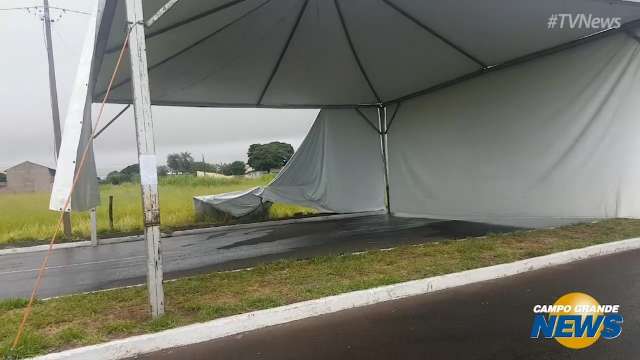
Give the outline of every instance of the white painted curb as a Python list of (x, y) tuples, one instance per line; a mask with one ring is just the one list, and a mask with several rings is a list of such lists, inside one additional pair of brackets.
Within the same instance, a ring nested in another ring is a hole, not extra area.
[[(19, 254), (35, 252), (48, 251), (49, 245), (46, 244), (42, 245), (38, 245), (26, 247), (21, 247), (2, 249), (0, 251), (0, 256), (5, 255)], [(143, 240), (143, 235), (132, 235), (129, 236), (105, 239), (99, 239), (100, 245), (114, 244), (119, 243)], [(75, 242), (57, 243), (53, 245), (54, 250), (58, 250), (65, 249), (83, 247), (89, 247), (93, 246), (91, 241), (73, 241)]]
[[(249, 229), (298, 223), (307, 223), (327, 221), (361, 217), (386, 214), (385, 210), (361, 212), (356, 213), (323, 215), (300, 218), (281, 220), (266, 221), (253, 223), (218, 226), (185, 230), (181, 230), (162, 234), (162, 238), (211, 233), (222, 231)], [(48, 251), (49, 245), (44, 245), (0, 249), (0, 256), (43, 251)], [(99, 239), (99, 244), (104, 245), (143, 240), (143, 235), (132, 235), (128, 236), (104, 239)], [(76, 241), (78, 242), (58, 243), (54, 244), (54, 250), (82, 247), (88, 247), (93, 246), (90, 241)]]
[(412, 296), (420, 295), (463, 285), (506, 277), (526, 272), (594, 257), (636, 249), (640, 249), (640, 238), (630, 239), (552, 254), (514, 262), (460, 272), (376, 288), (352, 292), (324, 298), (292, 304), (285, 306), (242, 314), (145, 335), (136, 336), (110, 342), (46, 355), (34, 358), (38, 360), (79, 359), (109, 360), (126, 358), (136, 355), (174, 347), (194, 344), (257, 329), (344, 310)]

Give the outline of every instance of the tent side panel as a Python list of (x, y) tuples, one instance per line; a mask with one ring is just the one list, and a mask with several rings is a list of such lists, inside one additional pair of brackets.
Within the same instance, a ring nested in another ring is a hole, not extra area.
[(384, 172), (380, 149), (379, 135), (352, 109), (324, 109), (319, 114), (307, 136), (296, 153), (279, 175), (265, 190), (263, 196), (267, 200), (291, 203), (312, 207), (324, 212), (336, 212), (343, 213), (380, 210), (385, 208), (384, 198), (385, 194)]
[(640, 217), (640, 75), (640, 44), (629, 36), (619, 34), (557, 54), (488, 75), (403, 103), (389, 135), (391, 203), (393, 213), (399, 215), (482, 221), (500, 224), (527, 226), (543, 226), (589, 219), (620, 217)]

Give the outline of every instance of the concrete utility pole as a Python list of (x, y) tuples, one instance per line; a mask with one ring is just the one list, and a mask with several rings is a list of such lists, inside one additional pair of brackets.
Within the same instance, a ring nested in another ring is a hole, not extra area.
[(147, 65), (145, 37), (145, 28), (143, 15), (142, 0), (126, 0), (126, 7), (128, 24), (132, 27), (129, 37), (129, 49), (131, 69), (132, 90), (138, 150), (144, 218), (144, 230), (147, 258), (147, 283), (152, 313), (154, 318), (164, 314), (164, 302), (162, 260), (160, 248), (160, 214), (159, 203), (154, 131), (151, 109)]
[[(52, 41), (51, 30), (51, 22), (49, 10), (49, 0), (43, 0), (43, 19), (45, 30), (45, 40), (48, 59), (49, 81), (51, 105), (52, 112), (54, 139), (55, 157), (58, 158), (61, 144), (61, 129), (59, 115), (59, 111), (54, 61)], [(64, 234), (67, 239), (70, 239), (72, 235), (70, 216), (69, 212), (63, 215), (63, 220)]]

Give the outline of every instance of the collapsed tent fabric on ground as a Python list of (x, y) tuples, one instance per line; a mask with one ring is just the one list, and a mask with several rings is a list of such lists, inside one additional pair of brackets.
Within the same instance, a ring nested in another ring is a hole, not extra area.
[(385, 188), (379, 135), (375, 128), (377, 120), (377, 112), (366, 111), (360, 115), (355, 109), (325, 109), (320, 112), (300, 147), (275, 179), (263, 189), (259, 188), (239, 192), (193, 198), (199, 213), (206, 214), (207, 205), (221, 212), (238, 217), (247, 215), (260, 208), (264, 202), (277, 202), (295, 204), (316, 209), (321, 212), (334, 213), (345, 213), (381, 210), (385, 208), (384, 196)]
[(195, 214), (199, 218), (214, 218), (227, 215), (238, 218), (253, 214), (259, 211), (263, 214), (268, 205), (263, 199), (262, 195), (265, 190), (261, 187), (255, 187), (248, 190), (244, 190), (212, 195), (194, 196), (193, 201)]
[(393, 213), (398, 215), (482, 221), (501, 224), (529, 226), (551, 225), (555, 222), (601, 218), (640, 217), (640, 43), (629, 36), (621, 34), (459, 84), (453, 87), (405, 102), (401, 106), (389, 135), (391, 203)]

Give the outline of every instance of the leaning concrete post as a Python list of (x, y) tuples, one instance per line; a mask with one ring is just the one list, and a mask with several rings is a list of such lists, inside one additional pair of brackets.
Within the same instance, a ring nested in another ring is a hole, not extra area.
[(129, 37), (129, 49), (131, 68), (131, 75), (132, 91), (136, 128), (144, 218), (144, 231), (147, 259), (147, 284), (153, 318), (164, 314), (164, 302), (162, 262), (160, 247), (160, 218), (154, 133), (151, 109), (147, 67), (147, 63), (142, 4), (142, 0), (126, 0), (127, 18), (129, 24), (132, 28)]

